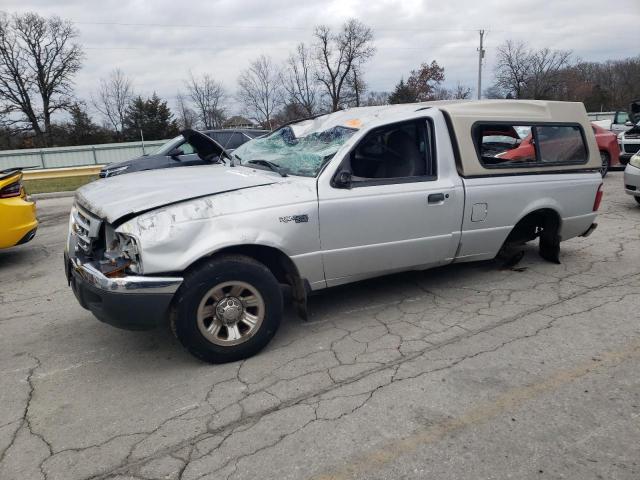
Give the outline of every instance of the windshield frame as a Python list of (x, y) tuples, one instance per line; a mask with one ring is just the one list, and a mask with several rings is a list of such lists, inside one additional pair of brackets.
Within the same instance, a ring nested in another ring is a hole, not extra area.
[(178, 147), (186, 142), (184, 136), (179, 135), (161, 145), (158, 149), (154, 151), (151, 155), (160, 155), (167, 156), (170, 151)]

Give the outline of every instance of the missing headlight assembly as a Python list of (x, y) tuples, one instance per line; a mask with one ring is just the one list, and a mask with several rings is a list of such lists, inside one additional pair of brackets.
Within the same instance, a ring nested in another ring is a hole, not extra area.
[(105, 234), (106, 246), (104, 254), (104, 258), (99, 261), (99, 267), (102, 273), (107, 276), (115, 276), (123, 274), (127, 271), (137, 274), (142, 274), (142, 267), (140, 257), (140, 252), (137, 241), (133, 236), (115, 231), (111, 225), (105, 225)]

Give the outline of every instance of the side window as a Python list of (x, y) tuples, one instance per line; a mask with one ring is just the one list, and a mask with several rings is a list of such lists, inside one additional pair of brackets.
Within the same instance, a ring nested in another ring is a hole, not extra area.
[(190, 143), (186, 142), (185, 142), (181, 144), (179, 148), (182, 150), (184, 155), (194, 154), (195, 153), (195, 149), (194, 148)]
[(616, 118), (615, 123), (624, 125), (625, 123), (629, 121), (629, 117), (627, 112), (618, 112), (616, 116)]
[(535, 163), (535, 148), (532, 139), (532, 130), (531, 126), (521, 125), (483, 125), (476, 128), (476, 145), (479, 150), (481, 162), (486, 166), (496, 166), (507, 163), (510, 164), (514, 162)]
[(220, 144), (223, 148), (231, 148), (227, 146), (230, 141), (231, 137), (231, 132), (217, 132), (210, 134), (210, 137)]
[(575, 126), (539, 126), (535, 127), (539, 146), (540, 161), (545, 164), (561, 163), (582, 163), (587, 161), (588, 157), (587, 150), (579, 127)]
[(225, 148), (234, 149), (235, 149), (242, 145), (246, 140), (246, 138), (242, 133), (238, 132), (234, 132), (232, 135)]
[(365, 136), (350, 154), (350, 166), (353, 183), (385, 179), (420, 177), (430, 177), (435, 175), (434, 158), (430, 130), (425, 120), (420, 120), (390, 125), (376, 129)]
[(577, 125), (557, 125), (553, 124), (541, 125), (481, 124), (474, 126), (472, 135), (481, 164), (488, 168), (507, 168), (586, 163), (588, 159), (588, 153), (581, 127)]

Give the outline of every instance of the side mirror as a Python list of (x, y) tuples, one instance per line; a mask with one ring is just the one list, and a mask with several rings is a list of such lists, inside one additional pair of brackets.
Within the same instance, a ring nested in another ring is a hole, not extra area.
[(172, 158), (175, 159), (181, 155), (185, 154), (184, 153), (183, 150), (177, 147), (170, 151), (168, 155)]
[(335, 183), (336, 187), (341, 188), (345, 188), (350, 189), (352, 185), (352, 174), (345, 170), (340, 171), (335, 179)]

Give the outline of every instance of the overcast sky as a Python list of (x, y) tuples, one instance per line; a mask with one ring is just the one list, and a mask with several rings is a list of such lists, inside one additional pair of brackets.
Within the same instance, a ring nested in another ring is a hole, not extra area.
[(336, 27), (352, 16), (373, 27), (377, 52), (365, 70), (369, 90), (390, 91), (400, 78), (423, 62), (435, 59), (445, 70), (447, 87), (460, 82), (475, 89), (477, 77), (478, 28), (487, 29), (485, 64), (483, 70), (483, 88), (491, 83), (496, 47), (507, 39), (523, 40), (538, 48), (569, 49), (585, 60), (619, 59), (640, 54), (635, 37), (640, 18), (640, 0), (619, 0), (609, 3), (598, 0), (556, 0), (552, 1), (510, 0), (338, 0), (334, 1), (250, 0), (153, 0), (3, 0), (0, 8), (8, 12), (34, 11), (44, 15), (55, 14), (75, 22), (80, 33), (78, 41), (84, 46), (86, 57), (76, 80), (78, 96), (88, 100), (101, 78), (118, 66), (132, 79), (137, 92), (146, 95), (155, 91), (173, 105), (177, 90), (182, 89), (189, 70), (197, 74), (207, 72), (224, 84), (231, 95), (235, 89), (235, 80), (251, 59), (262, 53), (282, 62), (299, 41), (312, 41), (313, 26), (320, 23)]

